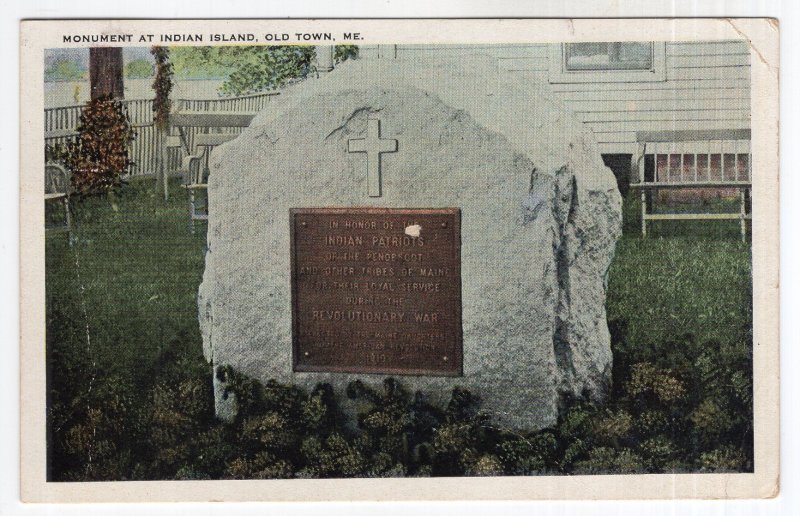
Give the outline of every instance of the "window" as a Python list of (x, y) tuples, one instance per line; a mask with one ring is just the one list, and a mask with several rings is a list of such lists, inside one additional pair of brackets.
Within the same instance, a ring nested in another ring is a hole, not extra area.
[(641, 42), (588, 42), (586, 43), (568, 43), (553, 45), (550, 56), (550, 82), (555, 83), (588, 82), (623, 82), (662, 81), (666, 80), (665, 65), (665, 43)]
[(636, 42), (609, 42), (605, 43), (565, 43), (565, 67), (567, 71), (594, 70), (651, 70), (653, 61), (652, 56), (652, 44)]

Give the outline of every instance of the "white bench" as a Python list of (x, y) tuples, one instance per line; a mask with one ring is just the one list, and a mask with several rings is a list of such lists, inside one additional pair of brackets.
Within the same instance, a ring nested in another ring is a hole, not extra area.
[[(742, 240), (746, 240), (747, 222), (752, 217), (746, 208), (752, 185), (752, 161), (750, 147), (750, 130), (704, 131), (686, 130), (677, 131), (639, 132), (636, 137), (639, 144), (638, 177), (630, 186), (640, 189), (641, 207), (641, 230), (643, 238), (647, 236), (647, 222), (663, 220), (739, 220)], [(738, 190), (739, 212), (714, 213), (700, 211), (677, 213), (655, 213), (659, 190), (695, 190), (699, 189)], [(650, 198), (652, 210), (648, 210), (648, 193)], [(652, 160), (652, 168), (645, 165)]]
[(62, 202), (65, 212), (65, 222), (63, 226), (44, 227), (51, 230), (57, 229), (66, 230), (71, 238), (71, 216), (69, 203), (71, 190), (71, 174), (65, 167), (57, 163), (50, 162), (45, 164), (45, 174), (44, 197), (45, 205), (49, 202)]
[[(207, 189), (209, 155), (213, 148), (238, 137), (238, 132), (222, 132), (229, 128), (244, 128), (250, 125), (256, 113), (226, 112), (181, 112), (170, 115), (171, 134), (166, 139), (167, 148), (181, 149), (186, 154), (182, 159), (179, 171), (183, 178), (182, 187), (189, 191), (189, 214), (190, 230), (193, 234), (195, 220), (208, 220), (207, 199), (205, 210), (198, 206), (195, 192)], [(203, 131), (193, 135), (188, 131), (193, 128)]]

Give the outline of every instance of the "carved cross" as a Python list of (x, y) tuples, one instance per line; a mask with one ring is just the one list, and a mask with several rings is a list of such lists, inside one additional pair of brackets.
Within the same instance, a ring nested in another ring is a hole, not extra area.
[(390, 152), (396, 152), (398, 141), (394, 139), (380, 139), (380, 120), (376, 119), (369, 119), (368, 122), (366, 139), (352, 139), (348, 140), (348, 152), (358, 152), (367, 154), (368, 195), (371, 197), (381, 197), (381, 185), (380, 154)]

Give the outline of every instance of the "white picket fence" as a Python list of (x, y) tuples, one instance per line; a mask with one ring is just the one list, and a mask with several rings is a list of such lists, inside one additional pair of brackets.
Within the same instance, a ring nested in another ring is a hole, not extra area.
[[(151, 175), (156, 171), (158, 151), (157, 146), (158, 138), (157, 131), (153, 124), (153, 99), (139, 99), (121, 101), (127, 110), (129, 119), (136, 133), (130, 152), (134, 164), (128, 175), (133, 176)], [(268, 92), (238, 97), (200, 100), (194, 99), (173, 99), (173, 109), (178, 111), (245, 112), (257, 112), (263, 110), (278, 92)], [(44, 143), (47, 147), (73, 140), (77, 135), (77, 128), (83, 104), (44, 109), (45, 125)], [(169, 156), (168, 167), (176, 169), (181, 158), (177, 153)], [(190, 142), (194, 140), (194, 134), (201, 128), (191, 128), (186, 136)], [(238, 128), (230, 128), (229, 131), (242, 131)]]

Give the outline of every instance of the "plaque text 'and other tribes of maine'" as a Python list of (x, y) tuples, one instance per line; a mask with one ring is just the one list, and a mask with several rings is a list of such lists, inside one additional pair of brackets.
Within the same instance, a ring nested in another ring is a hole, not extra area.
[(312, 208), (291, 210), (293, 359), (294, 370), (304, 372), (343, 372), (455, 376), (462, 375), (461, 281), (460, 264), (460, 209)]

